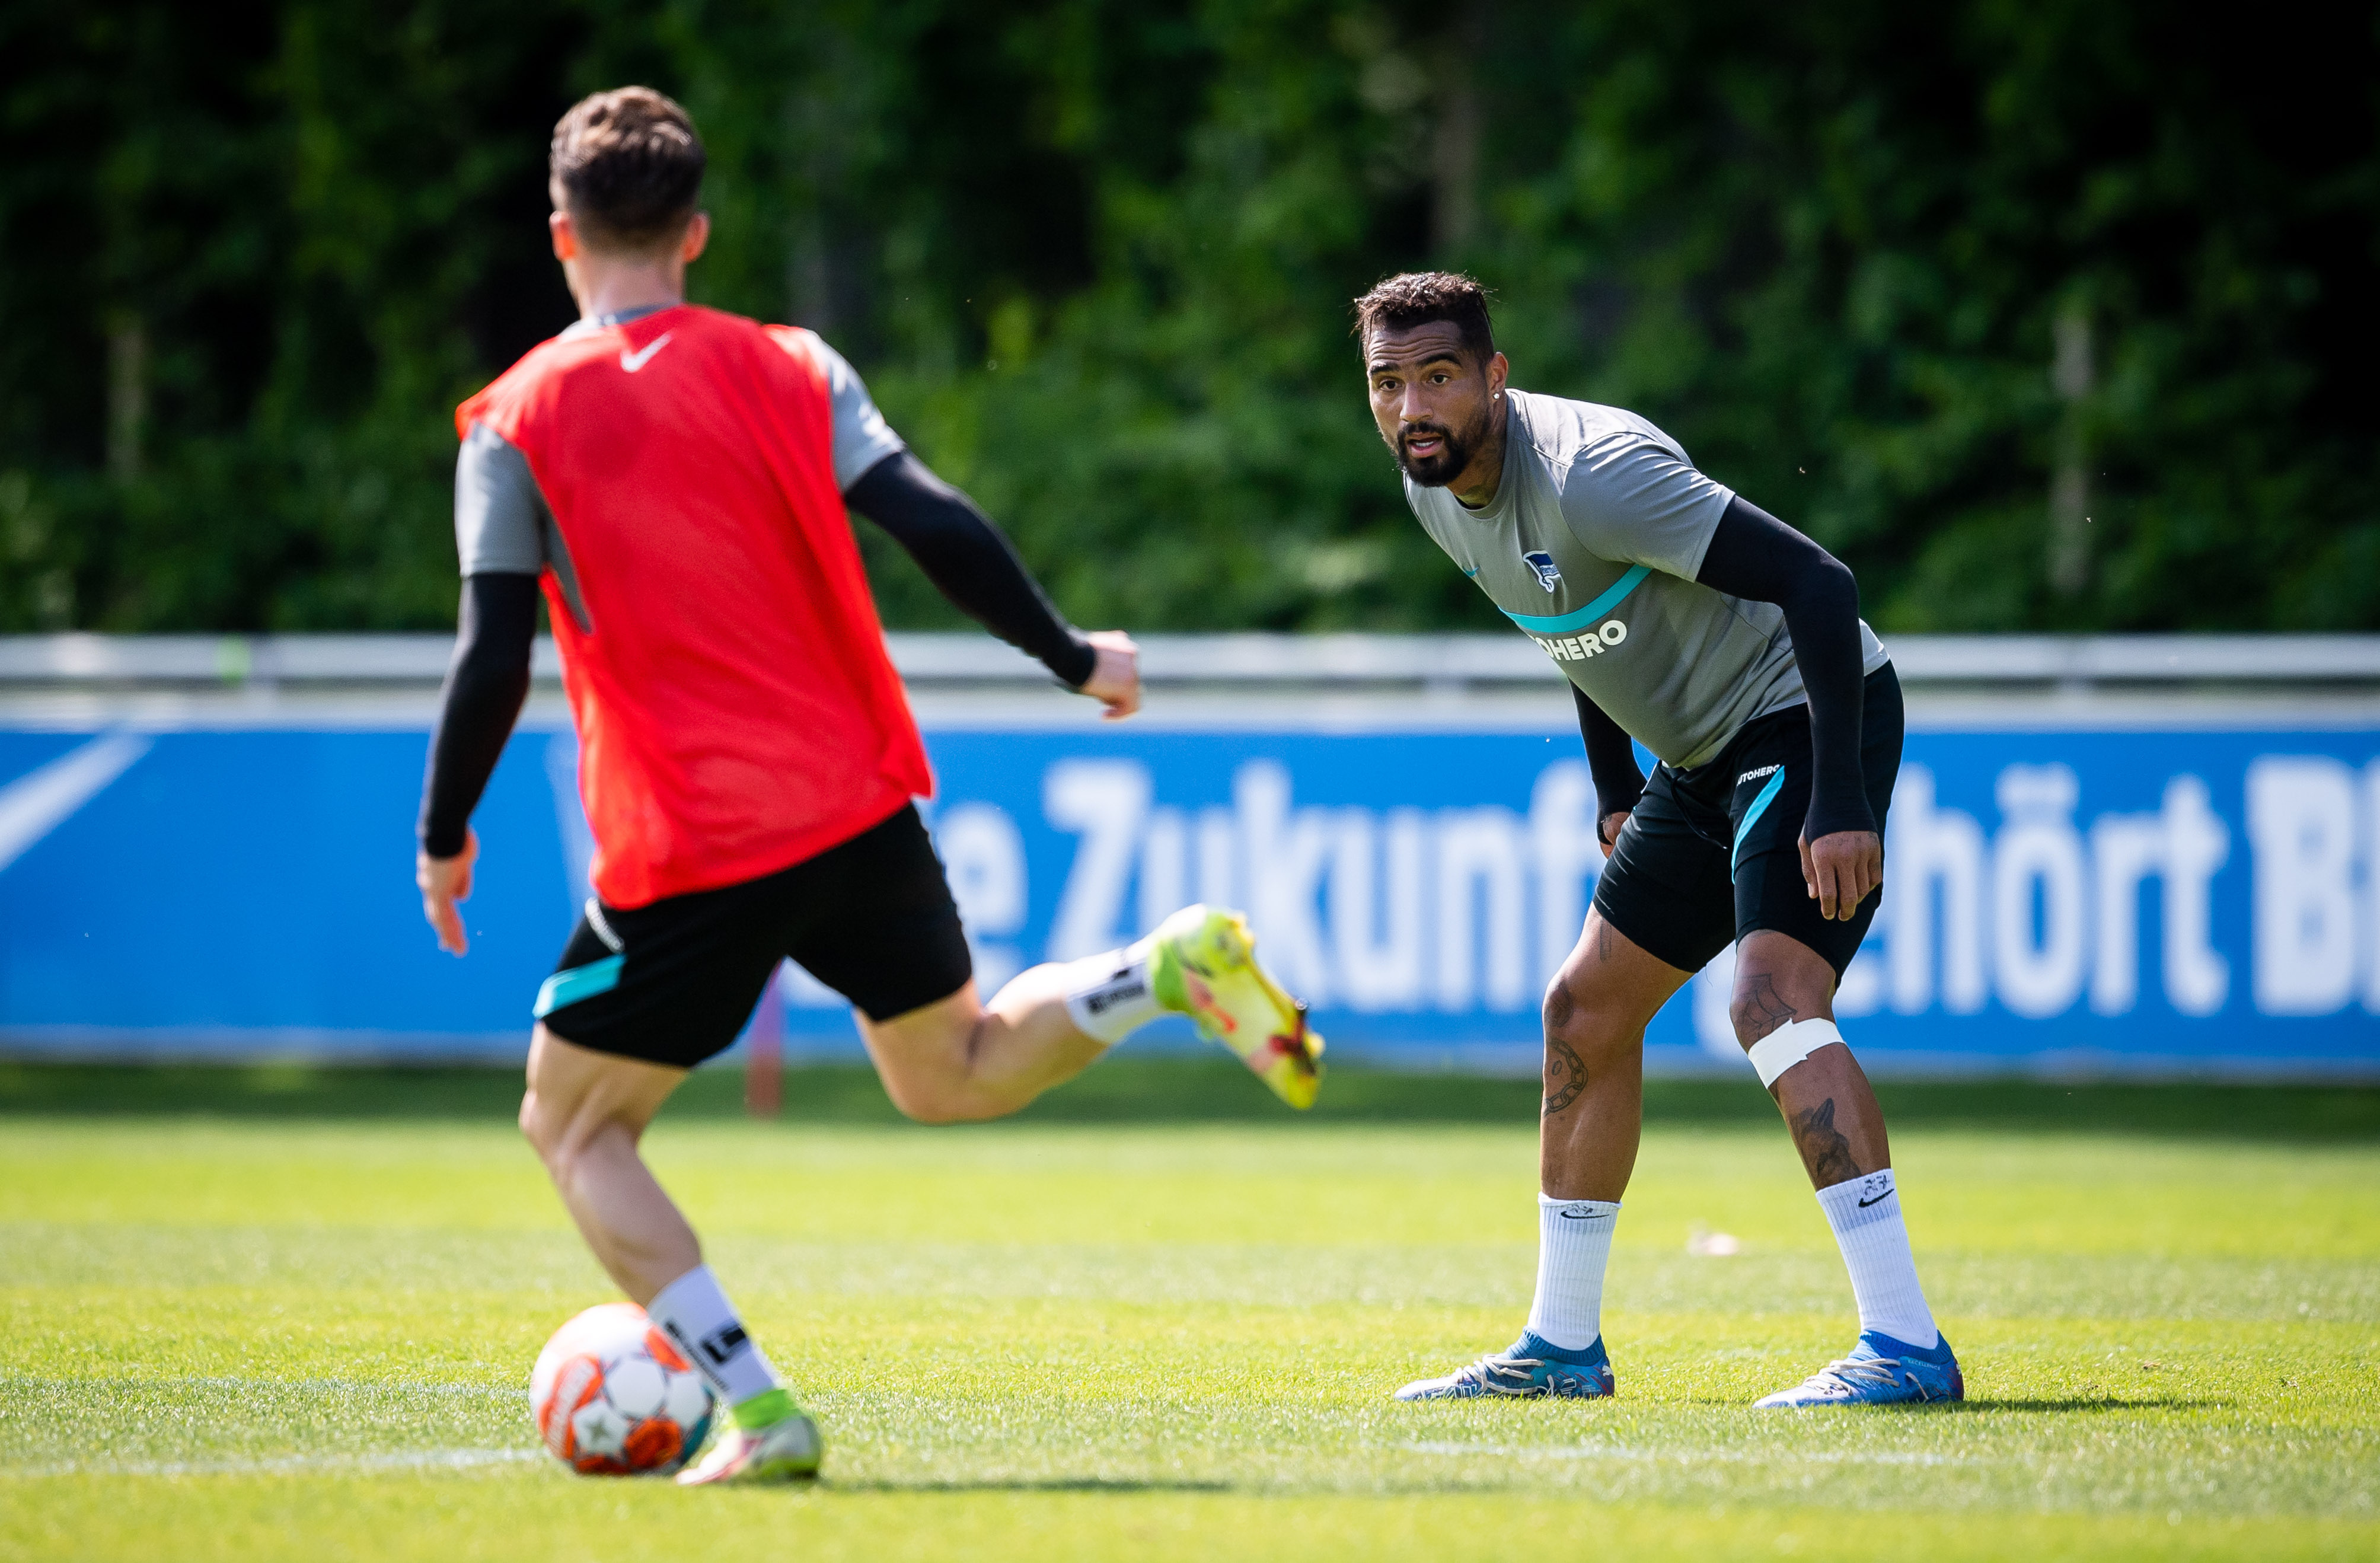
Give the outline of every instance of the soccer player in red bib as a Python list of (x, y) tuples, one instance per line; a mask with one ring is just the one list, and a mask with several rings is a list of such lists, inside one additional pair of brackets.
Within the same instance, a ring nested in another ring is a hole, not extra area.
[(1226, 910), (1187, 906), (1126, 949), (1025, 971), (986, 1002), (978, 996), (961, 922), (913, 801), (933, 786), (925, 750), (886, 650), (845, 506), (886, 527), (952, 600), (1120, 720), (1140, 704), (1135, 647), (1120, 632), (1079, 633), (1057, 614), (992, 523), (905, 450), (846, 362), (815, 334), (685, 304), (685, 274), (710, 231), (698, 202), (704, 151), (686, 112), (658, 92), (631, 87), (586, 98), (559, 121), (551, 151), (552, 245), (583, 317), (457, 409), (456, 528), (464, 584), (457, 644), (425, 782), (416, 878), (441, 945), (459, 956), (477, 842), (468, 823), (527, 696), (540, 588), (550, 611), (580, 748), (580, 790), (597, 845), (592, 897), (537, 1000), (521, 1123), (579, 1229), (609, 1273), (704, 1374), (730, 1411), (722, 1436), (681, 1482), (788, 1480), (816, 1473), (823, 1440), (730, 1305), (687, 1223), (639, 1158), (640, 1133), (690, 1068), (731, 1045), (781, 961), (790, 957), (847, 998), (889, 1096), (909, 1116), (936, 1123), (1004, 1116), (1071, 1076), (1160, 1012), (1184, 1012), (1296, 1108), (1314, 1101), (1321, 1041), (1255, 959), (1244, 919)]

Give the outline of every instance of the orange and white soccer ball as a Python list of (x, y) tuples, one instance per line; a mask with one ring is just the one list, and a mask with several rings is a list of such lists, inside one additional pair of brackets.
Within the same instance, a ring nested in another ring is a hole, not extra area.
[(662, 1474), (675, 1471), (703, 1445), (715, 1409), (711, 1391), (686, 1359), (638, 1305), (624, 1302), (590, 1306), (555, 1332), (535, 1363), (530, 1387), (533, 1414), (544, 1445), (578, 1473), (607, 1475)]

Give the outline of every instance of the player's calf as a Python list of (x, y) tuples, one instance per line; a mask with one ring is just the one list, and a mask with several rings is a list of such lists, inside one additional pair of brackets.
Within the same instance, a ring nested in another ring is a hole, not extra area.
[(1527, 1321), (1514, 1344), (1438, 1378), (1416, 1381), (1395, 1392), (1400, 1400), (1429, 1400), (1491, 1397), (1593, 1399), (1614, 1393), (1614, 1375), (1600, 1328), (1600, 1306), (1620, 1202), (1633, 1169), (1641, 1124), (1642, 1040), (1646, 1023), (1684, 980), (1686, 973), (1656, 958), (1613, 927), (1598, 911), (1590, 914), (1580, 941), (1548, 990), (1544, 1005), (1546, 1052), (1541, 1145), (1541, 1191), (1536, 1199), (1540, 1240), (1536, 1284)]
[(728, 1424), (709, 1457), (680, 1479), (691, 1482), (776, 1479), (816, 1472), (819, 1436), (741, 1320), (702, 1256), (695, 1233), (640, 1158), (640, 1133), (686, 1072), (577, 1047), (540, 1025), (533, 1036), (520, 1122), (579, 1230), (604, 1267), (703, 1376), (728, 1412)]
[(1851, 1276), (1862, 1333), (1854, 1351), (1796, 1387), (1762, 1399), (1761, 1407), (1908, 1403), (1963, 1398), (1963, 1375), (1932, 1316), (1916, 1275), (1882, 1119), (1871, 1088), (1830, 1015), (1835, 974), (1821, 956), (1786, 936), (1764, 931), (1744, 939), (1730, 1014), (1752, 1065), (1788, 1122)]
[(628, 1296), (640, 1302), (700, 1263), (699, 1248), (691, 1230), (640, 1159), (640, 1133), (686, 1072), (576, 1046), (540, 1025), (533, 1034), (520, 1124), (595, 1256)]

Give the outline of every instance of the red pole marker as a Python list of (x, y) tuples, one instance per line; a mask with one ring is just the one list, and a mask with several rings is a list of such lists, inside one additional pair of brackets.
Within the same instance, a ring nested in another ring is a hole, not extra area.
[(782, 1106), (783, 1059), (784, 1005), (780, 981), (782, 965), (765, 987), (747, 1035), (747, 1055), (745, 1083), (745, 1101), (748, 1115), (757, 1118), (774, 1118)]

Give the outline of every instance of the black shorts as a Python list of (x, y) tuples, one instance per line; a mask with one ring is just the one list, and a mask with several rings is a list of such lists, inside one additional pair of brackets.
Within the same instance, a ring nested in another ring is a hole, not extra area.
[[(1684, 971), (1696, 972), (1730, 943), (1757, 929), (1784, 933), (1824, 956), (1840, 979), (1874, 920), (1883, 891), (1871, 892), (1849, 921), (1825, 920), (1803, 877), (1798, 842), (1810, 799), (1812, 751), (1807, 706), (1798, 706), (1751, 721), (1712, 760), (1685, 771), (1657, 765), (1600, 877), (1593, 905), (1612, 927), (1656, 957)], [(1868, 800), (1881, 832), (1900, 761), (1904, 730), (1902, 697), (1895, 672), (1888, 663), (1864, 680), (1861, 764)]]
[(761, 878), (619, 911), (590, 900), (538, 999), (536, 1013), (555, 1035), (582, 1048), (688, 1069), (732, 1045), (783, 958), (790, 957), (874, 1020), (882, 1021), (949, 997), (972, 976), (968, 947), (940, 863), (915, 807), (904, 806), (885, 821), (819, 855)]

